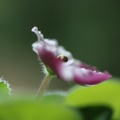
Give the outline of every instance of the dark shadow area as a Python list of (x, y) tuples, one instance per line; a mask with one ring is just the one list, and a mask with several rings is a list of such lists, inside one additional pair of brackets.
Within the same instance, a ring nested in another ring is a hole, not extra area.
[(98, 105), (100, 106), (91, 106), (77, 109), (83, 114), (83, 116), (84, 120), (112, 120), (112, 115), (113, 111), (110, 107), (106, 106), (102, 106)]

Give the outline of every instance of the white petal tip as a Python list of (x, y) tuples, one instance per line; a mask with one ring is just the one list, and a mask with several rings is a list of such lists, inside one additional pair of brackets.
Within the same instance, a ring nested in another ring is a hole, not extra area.
[(37, 36), (39, 42), (41, 40), (42, 42), (44, 38), (42, 34), (38, 29), (39, 28), (35, 26), (31, 29), (32, 33), (33, 31)]
[(38, 27), (34, 26), (31, 30), (33, 32), (34, 32), (38, 31)]

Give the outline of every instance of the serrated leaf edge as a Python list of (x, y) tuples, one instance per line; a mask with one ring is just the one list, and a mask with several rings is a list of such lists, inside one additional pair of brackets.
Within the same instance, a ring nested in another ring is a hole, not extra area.
[(7, 89), (9, 90), (8, 95), (11, 95), (11, 90), (13, 89), (10, 88), (10, 84), (7, 82), (9, 81), (7, 81), (2, 78), (0, 78), (0, 84), (2, 82), (7, 85)]

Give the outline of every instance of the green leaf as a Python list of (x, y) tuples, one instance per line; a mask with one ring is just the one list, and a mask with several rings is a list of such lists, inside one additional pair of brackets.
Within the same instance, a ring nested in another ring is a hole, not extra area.
[(72, 106), (82, 107), (91, 106), (101, 105), (104, 106), (102, 105), (108, 106), (112, 108), (114, 112), (113, 118), (120, 118), (120, 82), (114, 79), (110, 80), (109, 80), (102, 83), (94, 86), (84, 87), (79, 87), (77, 86), (70, 90), (66, 98), (65, 103)]
[(62, 91), (59, 91), (55, 92), (48, 92), (44, 94), (43, 95), (41, 99), (43, 101), (48, 102), (52, 102), (60, 104), (60, 103), (63, 104), (65, 99), (66, 93)]
[(11, 90), (7, 81), (0, 79), (0, 101), (5, 99), (5, 98), (9, 96)]
[(80, 116), (77, 112), (72, 109), (60, 104), (49, 103), (38, 101), (32, 101), (28, 100), (30, 101), (22, 101), (18, 102), (17, 100), (17, 102), (13, 101), (15, 102), (10, 102), (6, 104), (1, 104), (0, 107), (0, 120), (82, 120)]

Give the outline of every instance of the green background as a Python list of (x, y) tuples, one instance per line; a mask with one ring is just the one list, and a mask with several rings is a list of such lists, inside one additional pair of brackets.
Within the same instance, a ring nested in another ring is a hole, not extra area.
[[(11, 83), (11, 87), (14, 89), (19, 88), (28, 88), (37, 90), (40, 82), (44, 76), (41, 71), (41, 68), (37, 59), (36, 54), (32, 50), (31, 44), (36, 41), (36, 37), (31, 31), (32, 26), (38, 26), (40, 30), (41, 30), (45, 37), (50, 38), (54, 38), (58, 40), (60, 44), (64, 46), (67, 50), (71, 51), (74, 57), (83, 61), (91, 65), (97, 66), (101, 70), (107, 70), (114, 76), (119, 77), (120, 75), (119, 67), (120, 67), (119, 60), (120, 62), (120, 56), (119, 54), (120, 48), (120, 1), (118, 0), (84, 0), (0, 0), (0, 76), (4, 78)], [(66, 89), (72, 85), (71, 83), (66, 83), (57, 79), (53, 79), (48, 89)]]

